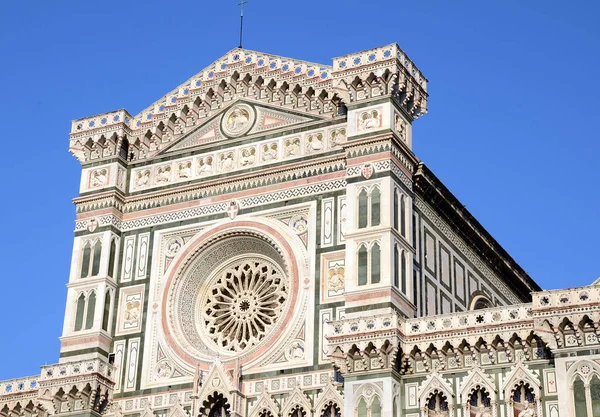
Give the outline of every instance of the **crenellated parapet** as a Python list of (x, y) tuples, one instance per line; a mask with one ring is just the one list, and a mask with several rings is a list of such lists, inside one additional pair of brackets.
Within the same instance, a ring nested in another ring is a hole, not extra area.
[(107, 411), (112, 399), (115, 371), (114, 366), (100, 359), (94, 359), (67, 363), (43, 366), (41, 374), (36, 377), (28, 377), (0, 382), (0, 413), (1, 417), (35, 416), (42, 417), (76, 412), (80, 414), (100, 415)]
[(115, 111), (73, 121), (70, 137), (70, 150), (81, 163), (119, 158), (125, 161), (135, 161), (148, 159), (211, 121), (213, 117), (232, 103), (241, 99), (291, 111), (297, 111), (325, 121), (337, 116), (345, 116), (347, 106), (390, 96), (405, 113), (405, 118), (414, 119), (427, 112), (427, 80), (396, 43), (386, 46), (334, 58), (333, 67), (241, 49), (234, 49), (133, 117), (125, 110)]

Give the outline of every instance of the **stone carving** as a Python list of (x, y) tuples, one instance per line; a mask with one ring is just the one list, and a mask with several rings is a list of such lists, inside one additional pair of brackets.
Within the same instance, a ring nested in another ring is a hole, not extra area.
[(224, 114), (221, 124), (223, 131), (229, 136), (239, 136), (247, 132), (251, 127), (254, 116), (252, 108), (248, 105), (240, 104), (242, 105), (237, 105)]
[(406, 141), (406, 124), (400, 115), (396, 114), (395, 115), (395, 129), (400, 138), (404, 141)]
[(171, 177), (171, 167), (169, 166), (162, 166), (164, 167), (159, 167), (157, 170), (156, 183), (166, 183), (170, 181)]
[(360, 114), (359, 125), (359, 130), (367, 130), (376, 128), (380, 127), (380, 115), (378, 110), (370, 110), (364, 112)]
[(234, 167), (234, 165), (233, 152), (230, 152), (226, 153), (220, 154), (219, 159), (219, 170), (222, 171), (231, 171)]
[(142, 187), (148, 185), (148, 184), (150, 177), (150, 171), (148, 170), (143, 170), (145, 171), (140, 171), (137, 173), (136, 182), (137, 187)]
[(180, 135), (184, 133), (185, 131), (185, 124), (182, 119), (178, 118), (174, 126), (174, 134), (176, 135)]
[(314, 151), (318, 151), (323, 149), (323, 135), (322, 133), (318, 133), (313, 135), (308, 136), (307, 141), (307, 150), (309, 153)]
[(300, 144), (300, 140), (298, 139), (288, 139), (285, 143), (285, 151), (284, 153), (286, 157), (289, 156), (299, 156), (301, 153)]
[(291, 218), (289, 224), (293, 231), (297, 234), (301, 234), (307, 231), (308, 229), (308, 221), (305, 215), (299, 214), (300, 215), (296, 215)]
[(171, 365), (170, 365), (168, 361), (161, 361), (157, 366), (156, 370), (156, 374), (158, 378), (162, 379), (170, 377), (173, 371), (173, 369)]
[(208, 290), (209, 297), (204, 297), (203, 310), (202, 315), (207, 334), (219, 348), (240, 352), (259, 343), (280, 317), (283, 306), (288, 297), (286, 280), (278, 266), (264, 259), (245, 259), (236, 261), (225, 268), (217, 274), (217, 278)]
[(198, 166), (197, 171), (198, 175), (202, 176), (205, 175), (209, 175), (213, 170), (213, 158), (210, 156), (207, 157), (198, 159)]
[(278, 158), (278, 147), (277, 143), (270, 143), (272, 144), (267, 144), (263, 145), (262, 161), (267, 162), (275, 160)]
[(241, 166), (249, 166), (254, 165), (256, 157), (255, 158), (256, 149), (254, 148), (246, 148), (248, 149), (243, 149), (241, 152), (241, 156), (239, 161)]
[(303, 360), (305, 357), (305, 349), (304, 344), (303, 342), (299, 340), (294, 340), (286, 352), (288, 360)]
[(330, 133), (329, 143), (329, 147), (331, 148), (335, 148), (341, 146), (345, 141), (346, 135), (346, 131), (344, 128), (340, 128), (335, 130)]
[(179, 251), (183, 246), (183, 240), (180, 238), (176, 237), (171, 239), (167, 242), (165, 246), (166, 250), (166, 255), (169, 257), (174, 257)]
[(328, 272), (329, 278), (328, 280), (329, 288), (336, 291), (345, 289), (345, 276), (344, 278), (345, 269), (342, 267), (336, 265), (330, 268)]
[(138, 327), (139, 323), (140, 316), (141, 310), (141, 295), (137, 294), (127, 296), (125, 307), (125, 311), (123, 314), (123, 329), (130, 329)]
[(105, 168), (101, 168), (103, 169), (94, 170), (91, 175), (90, 182), (90, 187), (93, 188), (101, 187), (107, 184), (108, 180), (108, 170)]
[(186, 161), (178, 164), (178, 174), (179, 178), (183, 178), (188, 179), (186, 178), (191, 178), (192, 174), (192, 165), (191, 161)]

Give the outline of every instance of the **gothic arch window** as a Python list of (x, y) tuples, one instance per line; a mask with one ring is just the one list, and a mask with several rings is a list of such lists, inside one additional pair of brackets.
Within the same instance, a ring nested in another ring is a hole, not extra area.
[(104, 306), (103, 311), (102, 328), (103, 330), (108, 332), (109, 328), (111, 307), (111, 294), (110, 290), (107, 290), (105, 294)]
[(397, 190), (395, 188), (394, 192), (393, 207), (393, 227), (395, 230), (399, 230), (399, 194)]
[(76, 304), (76, 315), (75, 320), (74, 331), (78, 331), (82, 329), (83, 325), (83, 321), (85, 313), (85, 309), (86, 299), (85, 295), (82, 292), (77, 299)]
[(335, 402), (331, 401), (329, 403), (325, 405), (321, 411), (320, 416), (321, 417), (341, 417), (341, 409)]
[(403, 194), (400, 199), (400, 233), (403, 237), (407, 238), (407, 217), (406, 198)]
[(81, 270), (80, 277), (84, 278), (93, 276), (98, 275), (100, 267), (101, 256), (102, 248), (102, 242), (98, 239), (94, 241), (88, 241), (84, 244), (81, 256)]
[(115, 266), (117, 251), (117, 240), (114, 238), (111, 240), (109, 256), (108, 271), (108, 275), (113, 278), (116, 278)]
[(358, 195), (358, 228), (365, 228), (371, 226), (376, 226), (380, 224), (381, 216), (381, 192), (379, 186), (373, 186), (372, 188), (368, 189), (364, 187), (359, 190)]
[(594, 362), (588, 361), (582, 361), (571, 366), (567, 374), (567, 378), (571, 387), (570, 400), (570, 413), (576, 417), (595, 417), (600, 416), (600, 366)]
[(371, 412), (370, 417), (381, 417), (382, 413), (381, 404), (380, 400), (378, 396), (375, 396), (371, 404)]
[(492, 417), (491, 400), (488, 392), (483, 388), (479, 388), (471, 392), (469, 399), (469, 410), (470, 414), (467, 416), (474, 417)]
[(204, 401), (200, 410), (200, 416), (205, 417), (230, 417), (230, 406), (226, 398), (221, 393), (215, 392), (213, 394), (209, 395), (207, 399)]
[(530, 412), (535, 411), (535, 404), (536, 398), (532, 388), (526, 383), (521, 382), (515, 389), (512, 395), (513, 411), (514, 417), (519, 417), (523, 415), (522, 413), (526, 411)]
[(288, 416), (289, 417), (306, 417), (306, 412), (304, 409), (301, 405), (297, 405), (293, 407)]
[(93, 327), (94, 317), (94, 313), (96, 301), (96, 295), (95, 291), (90, 291), (87, 295), (82, 293), (77, 297), (76, 304), (76, 311), (75, 316), (74, 331), (87, 330), (91, 329)]
[(370, 284), (376, 284), (380, 282), (381, 278), (381, 251), (379, 243), (375, 241), (368, 249), (366, 244), (361, 244), (358, 251), (358, 285), (360, 286)]
[(446, 396), (440, 392), (434, 392), (429, 398), (427, 402), (427, 417), (444, 417), (449, 416), (449, 405)]
[(394, 245), (394, 263), (395, 267), (394, 268), (393, 283), (394, 287), (399, 288), (400, 284), (400, 256), (399, 252), (398, 247), (397, 245)]
[(356, 410), (356, 417), (381, 417), (382, 415), (381, 402), (378, 395), (374, 395), (369, 401), (361, 395)]
[(274, 417), (270, 410), (264, 409), (258, 414), (258, 417)]
[(92, 328), (93, 326), (94, 318), (94, 314), (96, 303), (96, 294), (93, 290), (88, 296), (86, 313), (85, 328), (87, 330)]

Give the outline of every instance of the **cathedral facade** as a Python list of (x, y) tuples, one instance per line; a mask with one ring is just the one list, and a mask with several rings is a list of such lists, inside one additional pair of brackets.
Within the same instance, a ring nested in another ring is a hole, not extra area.
[(80, 195), (74, 200), (77, 216), (59, 363), (42, 367), (41, 375), (0, 382), (1, 417), (34, 416), (189, 417), (415, 417), (436, 416), (463, 417), (600, 416), (600, 285), (544, 292), (523, 270), (412, 151), (412, 123), (427, 112), (427, 79), (396, 44), (334, 58), (332, 65), (318, 64), (236, 48), (135, 116), (121, 110), (73, 121), (69, 149), (82, 165)]

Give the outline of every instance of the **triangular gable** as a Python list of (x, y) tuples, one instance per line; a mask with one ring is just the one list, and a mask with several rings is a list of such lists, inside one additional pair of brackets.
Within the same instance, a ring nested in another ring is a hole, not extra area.
[[(165, 154), (184, 150), (210, 143), (242, 136), (255, 135), (274, 130), (293, 126), (324, 119), (288, 110), (278, 109), (240, 99), (224, 109), (197, 128), (175, 140), (172, 144), (155, 154)], [(227, 131), (228, 121), (232, 114), (238, 108), (243, 109), (247, 125), (247, 129), (242, 128), (237, 132)]]
[(449, 406), (452, 406), (454, 403), (454, 395), (452, 387), (450, 383), (440, 375), (438, 371), (434, 371), (434, 372), (430, 374), (420, 386), (418, 395), (419, 403), (421, 408), (426, 406), (425, 402), (433, 392), (437, 391), (443, 393), (446, 397)]
[(474, 366), (463, 379), (460, 386), (460, 393), (462, 405), (468, 402), (470, 397), (471, 391), (475, 390), (478, 386), (486, 389), (490, 396), (491, 401), (494, 402), (497, 396), (496, 393), (495, 382), (492, 377), (484, 372), (479, 366)]
[(505, 398), (510, 398), (514, 388), (522, 382), (524, 383), (528, 383), (533, 390), (536, 398), (540, 399), (541, 384), (537, 376), (520, 360), (505, 377), (502, 389), (505, 394)]
[(273, 416), (279, 416), (279, 406), (273, 399), (266, 389), (261, 393), (261, 394), (252, 409), (250, 413), (250, 417), (256, 417), (264, 410), (270, 411)]
[(294, 389), (286, 400), (282, 415), (287, 416), (291, 413), (292, 409), (296, 406), (301, 406), (308, 416), (312, 408), (311, 403), (309, 399), (301, 390), (299, 380)]
[(325, 406), (331, 402), (336, 404), (341, 409), (343, 408), (344, 402), (343, 394), (337, 388), (338, 384), (334, 382), (333, 378), (330, 378), (326, 386), (324, 387), (322, 392), (318, 394), (315, 403), (315, 415), (320, 416)]
[(225, 397), (230, 398), (230, 392), (237, 390), (227, 373), (222, 363), (219, 359), (216, 359), (210, 368), (207, 376), (203, 379), (203, 383), (199, 390), (198, 396), (200, 405), (207, 397), (215, 392), (219, 392)]

